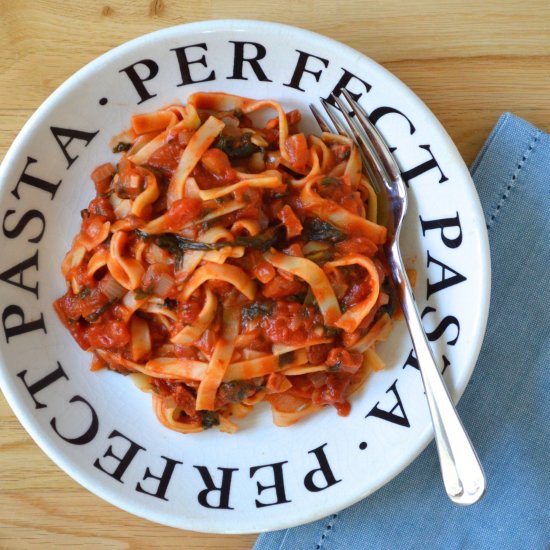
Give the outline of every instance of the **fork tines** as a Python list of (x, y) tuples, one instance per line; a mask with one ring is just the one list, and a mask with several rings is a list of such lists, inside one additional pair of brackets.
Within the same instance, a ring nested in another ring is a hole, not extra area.
[(345, 125), (335, 113), (333, 107), (322, 97), (321, 103), (330, 121), (329, 123), (314, 105), (309, 106), (322, 131), (338, 134), (349, 137), (356, 143), (360, 150), (364, 166), (375, 191), (380, 192), (384, 185), (396, 180), (400, 175), (399, 169), (387, 145), (374, 126), (370, 121), (364, 109), (357, 103), (346, 89), (342, 89), (342, 95), (345, 99), (346, 103), (339, 97), (334, 94), (332, 96), (336, 106), (340, 109)]

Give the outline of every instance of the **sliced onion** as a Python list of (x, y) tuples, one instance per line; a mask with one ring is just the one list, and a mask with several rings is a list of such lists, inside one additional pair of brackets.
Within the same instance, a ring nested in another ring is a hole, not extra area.
[(111, 301), (117, 300), (126, 294), (126, 289), (121, 285), (109, 274), (108, 274), (100, 281), (99, 285), (101, 292)]
[(139, 361), (150, 354), (151, 350), (151, 338), (149, 326), (146, 320), (134, 315), (131, 321), (131, 347), (132, 359), (135, 361)]
[(132, 204), (129, 199), (122, 199), (114, 209), (114, 212), (118, 220), (119, 219), (126, 218), (131, 212), (131, 208)]
[(148, 264), (161, 263), (166, 264), (170, 264), (170, 254), (165, 250), (161, 248), (155, 243), (149, 243), (147, 247), (144, 252), (145, 259)]
[(156, 296), (160, 296), (164, 298), (168, 296), (171, 290), (174, 285), (174, 279), (168, 273), (162, 272), (159, 276), (154, 286), (153, 292)]
[(319, 388), (323, 386), (326, 382), (327, 378), (327, 374), (326, 373), (322, 371), (318, 371), (310, 374), (309, 379), (314, 387)]
[(137, 388), (144, 392), (152, 393), (151, 382), (151, 377), (139, 372), (135, 373), (130, 373), (129, 377), (133, 382)]

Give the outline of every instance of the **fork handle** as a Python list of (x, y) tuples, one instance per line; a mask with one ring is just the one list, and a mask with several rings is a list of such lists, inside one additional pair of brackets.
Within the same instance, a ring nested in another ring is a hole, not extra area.
[(454, 406), (439, 370), (427, 338), (403, 264), (396, 240), (393, 246), (387, 250), (394, 282), (398, 290), (400, 300), (417, 358), (433, 423), (436, 443), (438, 451), (442, 476), (446, 491), (450, 499), (457, 504), (466, 505), (475, 503), (483, 496), (486, 486), (486, 481), (482, 466)]

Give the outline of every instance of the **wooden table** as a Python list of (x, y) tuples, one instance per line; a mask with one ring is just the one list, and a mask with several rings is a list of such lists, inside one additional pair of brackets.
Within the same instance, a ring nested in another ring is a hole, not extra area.
[[(344, 2), (336, 13), (337, 2), (325, 0), (278, 1), (212, 0), (198, 2), (167, 0), (108, 0), (88, 2), (51, 0), (0, 0), (0, 160), (28, 117), (55, 88), (80, 67), (111, 48), (144, 33), (180, 23), (217, 18), (251, 18), (295, 24), (337, 39), (374, 58), (408, 84), (428, 105), (450, 133), (467, 163), (471, 163), (501, 112), (509, 110), (548, 131), (550, 127), (550, 5), (547, 0), (531, 0), (527, 9), (523, 2), (506, 0), (485, 1), (412, 0), (401, 2), (355, 0)], [(219, 536), (180, 531), (141, 520), (111, 506), (85, 490), (54, 465), (31, 440), (0, 395), (0, 548), (80, 548), (100, 545), (105, 548), (204, 548), (251, 549), (256, 536)]]

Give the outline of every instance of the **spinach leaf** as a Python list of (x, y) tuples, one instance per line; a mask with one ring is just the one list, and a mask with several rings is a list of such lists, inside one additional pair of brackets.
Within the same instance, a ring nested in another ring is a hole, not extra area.
[(260, 152), (260, 147), (251, 142), (251, 138), (252, 134), (248, 133), (244, 133), (242, 136), (229, 136), (222, 134), (219, 135), (212, 147), (217, 148), (225, 152), (230, 159), (238, 159), (247, 158), (256, 152)]
[(326, 337), (333, 338), (337, 337), (341, 334), (342, 330), (342, 329), (335, 327), (323, 326), (324, 331)]
[(152, 294), (140, 288), (139, 288), (135, 290), (135, 299), (138, 300), (142, 300), (147, 298)]
[(127, 151), (132, 147), (131, 143), (120, 142), (113, 148), (112, 152), (114, 153), (118, 153), (122, 152)]
[(386, 279), (383, 284), (382, 289), (385, 293), (389, 295), (389, 299), (388, 303), (380, 307), (373, 321), (374, 322), (381, 317), (380, 316), (386, 313), (392, 317), (394, 316), (398, 304), (397, 291), (390, 282)]
[(332, 247), (323, 250), (319, 250), (312, 252), (305, 255), (306, 258), (316, 263), (324, 263), (333, 259), (334, 255), (334, 251)]
[(119, 298), (108, 301), (95, 311), (86, 317), (84, 319), (88, 322), (92, 323), (98, 320), (101, 315), (107, 311), (110, 307), (119, 301)]
[(265, 252), (278, 243), (285, 234), (281, 225), (277, 225), (269, 228), (255, 236), (238, 237), (231, 243), (234, 245), (243, 246), (247, 248), (254, 248)]
[(174, 299), (168, 298), (166, 298), (164, 302), (165, 307), (166, 307), (170, 309), (174, 309), (177, 307), (178, 303), (178, 301)]
[(216, 250), (222, 247), (216, 247), (217, 244), (222, 244), (227, 247), (230, 243), (204, 243), (195, 241), (181, 237), (175, 234), (168, 233), (164, 233), (157, 236), (156, 243), (159, 247), (166, 250), (171, 254), (176, 255), (180, 254), (185, 250), (197, 250), (201, 251)]
[(273, 301), (266, 301), (262, 302), (254, 302), (249, 305), (242, 308), (241, 312), (241, 316), (243, 320), (251, 320), (255, 319), (259, 316), (268, 316), (272, 314), (274, 303)]
[(201, 421), (203, 429), (208, 429), (213, 427), (219, 425), (220, 422), (218, 413), (211, 411), (199, 411), (201, 416)]
[(335, 226), (319, 218), (313, 218), (305, 220), (304, 224), (304, 235), (308, 240), (319, 241), (328, 241), (334, 243), (336, 243), (346, 239), (346, 234)]
[(91, 292), (90, 288), (86, 287), (84, 287), (77, 296), (79, 297), (77, 298), (83, 299), (87, 298), (90, 294)]
[(234, 381), (224, 382), (220, 385), (218, 394), (223, 400), (227, 400), (229, 402), (241, 402), (246, 398), (254, 394), (262, 388), (255, 384), (253, 380), (232, 380)]
[(279, 368), (281, 368), (289, 364), (293, 361), (295, 356), (295, 352), (294, 351), (291, 351), (284, 353), (279, 356)]
[(157, 245), (162, 248), (175, 255), (181, 254), (184, 250), (197, 250), (202, 251), (219, 250), (229, 246), (243, 246), (247, 248), (252, 248), (266, 251), (277, 243), (283, 234), (281, 225), (271, 227), (255, 236), (237, 237), (232, 241), (209, 243), (200, 242), (185, 238), (175, 234), (168, 233), (164, 233), (157, 236), (156, 241)]
[(333, 187), (340, 186), (342, 181), (338, 179), (333, 177), (327, 176), (320, 181), (320, 185), (324, 187)]

